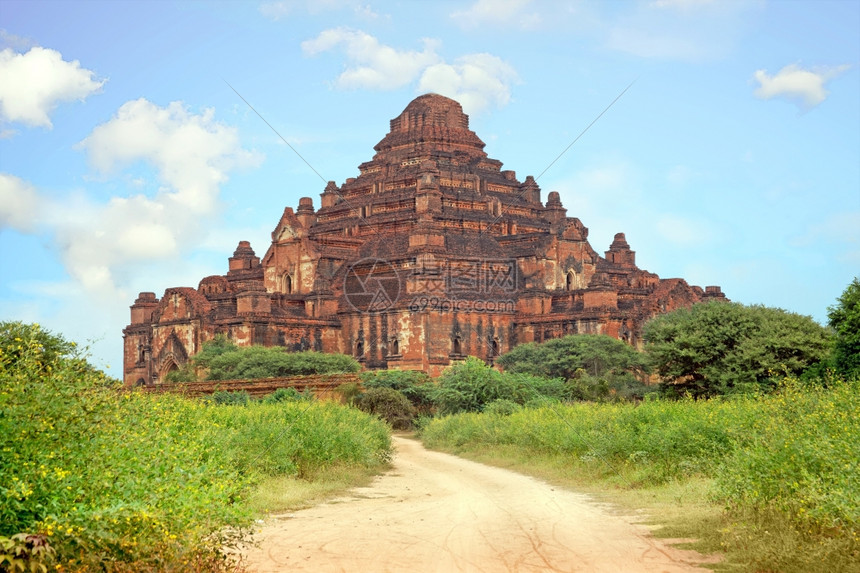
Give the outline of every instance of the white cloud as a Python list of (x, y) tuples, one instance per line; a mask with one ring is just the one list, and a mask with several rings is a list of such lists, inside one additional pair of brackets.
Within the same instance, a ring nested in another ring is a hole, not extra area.
[(23, 50), (28, 49), (34, 46), (35, 42), (29, 38), (9, 33), (4, 29), (0, 29), (0, 47), (5, 48), (11, 48), (17, 50)]
[(335, 83), (336, 87), (343, 89), (354, 89), (358, 88), (387, 90), (399, 88), (413, 81), (423, 69), (439, 61), (439, 57), (435, 52), (436, 42), (428, 39), (423, 39), (424, 47), (423, 51), (400, 51), (381, 43), (374, 37), (364, 32), (347, 28), (335, 28), (322, 31), (317, 38), (303, 42), (300, 46), (306, 55), (312, 56), (342, 47), (350, 66), (340, 74)]
[(510, 103), (510, 85), (517, 81), (517, 74), (511, 66), (499, 58), (488, 54), (473, 54), (459, 57), (454, 64), (438, 63), (425, 69), (419, 83), (419, 92), (435, 92), (458, 100), (468, 114), (480, 113), (491, 104), (499, 108)]
[(289, 15), (294, 10), (294, 2), (284, 1), (274, 1), (261, 3), (258, 9), (263, 16), (272, 20), (277, 21)]
[(532, 2), (532, 0), (478, 0), (466, 10), (456, 11), (451, 14), (451, 18), (455, 20), (458, 25), (465, 29), (473, 29), (485, 26), (515, 26), (530, 30), (540, 24), (541, 18), (537, 12), (529, 12), (525, 10)]
[(83, 100), (90, 95), (99, 91), (105, 82), (94, 80), (94, 72), (81, 67), (77, 60), (70, 62), (63, 60), (61, 54), (57, 51), (40, 47), (34, 47), (24, 54), (16, 53), (10, 47), (0, 52), (0, 120), (18, 122), (31, 126), (52, 127), (49, 115), (61, 101)]
[(255, 155), (240, 149), (236, 129), (214, 121), (214, 110), (206, 109), (200, 114), (193, 114), (180, 102), (173, 102), (165, 107), (160, 107), (143, 98), (125, 103), (111, 120), (97, 127), (77, 146), (87, 151), (90, 162), (100, 172), (109, 174), (135, 161), (143, 160), (158, 169), (160, 181), (171, 190), (160, 198), (163, 203), (190, 210), (194, 214), (207, 214), (212, 212), (219, 192), (219, 185), (225, 181), (227, 172), (235, 167), (254, 164), (257, 160)]
[(420, 78), (417, 87), (419, 92), (436, 92), (458, 100), (467, 113), (477, 113), (492, 105), (503, 106), (510, 102), (510, 86), (517, 81), (517, 74), (513, 67), (496, 56), (484, 53), (463, 55), (451, 63), (445, 62), (436, 52), (438, 41), (423, 39), (424, 49), (420, 51), (402, 51), (381, 43), (373, 36), (362, 31), (345, 28), (336, 28), (323, 31), (315, 38), (302, 43), (303, 52), (310, 57), (340, 48), (344, 53), (349, 64), (333, 84), (340, 89), (370, 89), (387, 90), (400, 88)]
[[(112, 119), (96, 128), (77, 146), (86, 151), (93, 167), (108, 176), (133, 163), (144, 162), (155, 169), (160, 187), (153, 198), (143, 194), (112, 198), (106, 203), (95, 202), (83, 193), (59, 200), (40, 193), (18, 178), (0, 179), (0, 222), (7, 220), (17, 228), (29, 222), (29, 230), (37, 223), (51, 232), (69, 275), (88, 292), (117, 299), (124, 282), (116, 279), (131, 265), (168, 260), (197, 245), (208, 231), (207, 225), (218, 212), (220, 188), (232, 170), (259, 163), (260, 157), (241, 148), (236, 129), (217, 122), (211, 109), (193, 114), (179, 101), (163, 107), (141, 99), (125, 103)], [(5, 195), (14, 193), (18, 202), (7, 202)]]
[(761, 99), (784, 98), (794, 102), (802, 109), (809, 109), (818, 105), (826, 99), (828, 94), (824, 84), (849, 69), (850, 65), (844, 65), (832, 67), (819, 67), (811, 69), (804, 69), (795, 64), (791, 64), (781, 69), (777, 74), (770, 76), (766, 70), (757, 70), (754, 75), (754, 79), (759, 83), (759, 87), (755, 89), (754, 95)]
[(37, 191), (34, 187), (21, 179), (12, 175), (0, 173), (0, 228), (9, 227), (24, 232), (29, 232), (35, 227), (41, 206), (41, 201)]

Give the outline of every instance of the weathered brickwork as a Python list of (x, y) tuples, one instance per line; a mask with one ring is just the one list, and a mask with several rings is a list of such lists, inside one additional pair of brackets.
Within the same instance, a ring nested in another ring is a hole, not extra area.
[(261, 260), (244, 240), (229, 259), (227, 274), (203, 278), (197, 288), (168, 288), (160, 299), (152, 292), (141, 293), (131, 308), (131, 324), (124, 329), (124, 363), (126, 384), (154, 384), (199, 351), (203, 343), (221, 332), (240, 345), (258, 344), (352, 354), (370, 368), (422, 369), (434, 375), (453, 361), (472, 354), (489, 361), (517, 344), (580, 333), (604, 333), (637, 345), (643, 323), (651, 316), (702, 301), (725, 298), (719, 287), (693, 287), (681, 279), (663, 279), (636, 266), (635, 255), (620, 232), (601, 257), (588, 242), (588, 230), (578, 218), (568, 217), (557, 192), (550, 192), (543, 204), (539, 186), (530, 175), (523, 181), (483, 151), (484, 144), (471, 129), (459, 103), (436, 94), (417, 97), (390, 125), (390, 132), (376, 145), (374, 159), (359, 166), (359, 175), (338, 186), (330, 181), (323, 191), (318, 211), (309, 197), (301, 198), (297, 210), (286, 207), (272, 234), (272, 243)]

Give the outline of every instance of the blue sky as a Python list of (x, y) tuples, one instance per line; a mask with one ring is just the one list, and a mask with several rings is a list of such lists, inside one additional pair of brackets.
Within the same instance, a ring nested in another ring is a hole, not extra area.
[(779, 307), (826, 321), (826, 309), (860, 271), (860, 2), (647, 0), (637, 2), (539, 1), (380, 2), (339, 0), (246, 2), (20, 2), (0, 1), (0, 320), (34, 321), (91, 347), (94, 362), (121, 378), (122, 331), (137, 292), (196, 285), (203, 276), (226, 273), (228, 259), (239, 240), (249, 240), (261, 257), (283, 209), (310, 195), (318, 207), (324, 184), (227, 85), (227, 81), (326, 179), (341, 183), (369, 159), (389, 124), (416, 95), (433, 91), (460, 100), (490, 154), (519, 176), (538, 175), (632, 82), (636, 83), (538, 180), (544, 194), (557, 189), (570, 215), (582, 219), (595, 250), (606, 251), (615, 233), (624, 231), (641, 267), (665, 277), (682, 277), (699, 286), (718, 284), (733, 301)]

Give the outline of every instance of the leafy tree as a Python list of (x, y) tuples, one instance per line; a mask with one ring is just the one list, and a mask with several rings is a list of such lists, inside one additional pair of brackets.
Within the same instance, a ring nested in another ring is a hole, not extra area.
[(422, 371), (410, 370), (379, 370), (363, 372), (360, 376), (364, 387), (368, 389), (377, 388), (389, 388), (401, 392), (412, 404), (420, 414), (429, 414), (433, 408), (432, 393), (435, 387), (429, 375)]
[(438, 384), (432, 396), (440, 414), (451, 414), (464, 411), (478, 412), (482, 410), (485, 404), (501, 399), (507, 399), (522, 403), (522, 399), (517, 399), (516, 389), (509, 379), (496, 370), (486, 365), (482, 360), (470, 356), (464, 361), (453, 365), (446, 369), (438, 379)]
[(646, 361), (644, 355), (626, 343), (606, 335), (573, 335), (541, 343), (529, 343), (518, 346), (495, 360), (508, 373), (528, 374), (550, 378), (560, 378), (569, 382), (569, 386), (563, 396), (555, 396), (561, 399), (600, 400), (612, 397), (627, 398), (642, 397), (646, 386), (636, 378), (641, 376)]
[(582, 371), (594, 377), (602, 377), (643, 368), (644, 357), (628, 344), (606, 335), (571, 335), (541, 343), (529, 343), (520, 345), (495, 360), (508, 372), (524, 373), (553, 378), (571, 379), (581, 377)]
[(647, 352), (657, 373), (663, 378), (662, 388), (670, 394), (690, 394), (696, 397), (705, 397), (733, 392), (768, 388), (771, 380), (779, 376), (796, 375), (827, 358), (830, 345), (830, 337), (828, 331), (809, 317), (759, 305), (747, 306), (737, 303), (711, 302), (696, 305), (653, 318), (643, 328)]
[(214, 338), (203, 343), (201, 351), (192, 358), (192, 362), (195, 368), (209, 368), (211, 364), (212, 360), (226, 353), (239, 350), (238, 346), (223, 334), (217, 334)]
[(856, 276), (838, 299), (836, 304), (828, 308), (828, 324), (835, 330), (835, 342), (833, 352), (833, 361), (837, 371), (847, 376), (860, 376), (860, 281)]
[(55, 367), (58, 361), (63, 358), (70, 358), (75, 356), (77, 348), (75, 343), (41, 328), (38, 324), (28, 324), (18, 321), (2, 321), (0, 325), (0, 360), (8, 367), (14, 366), (26, 352), (44, 368)]
[(376, 415), (390, 424), (393, 429), (404, 430), (411, 428), (416, 414), (416, 410), (406, 396), (400, 392), (391, 388), (383, 387), (378, 387), (370, 389), (356, 398), (355, 403), (358, 408), (365, 412)]
[(303, 375), (353, 372), (357, 372), (361, 366), (354, 358), (341, 354), (330, 354), (315, 352), (289, 352), (283, 347), (248, 346), (229, 349), (208, 359), (208, 380), (247, 379), (254, 379)]

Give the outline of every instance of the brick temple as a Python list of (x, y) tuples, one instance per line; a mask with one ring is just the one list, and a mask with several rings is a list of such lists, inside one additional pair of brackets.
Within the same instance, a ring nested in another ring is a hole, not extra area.
[(588, 229), (576, 217), (568, 217), (557, 192), (550, 192), (543, 203), (540, 188), (531, 175), (522, 180), (484, 152), (485, 143), (473, 132), (459, 102), (430, 93), (416, 98), (390, 124), (390, 131), (374, 148), (376, 154), (340, 186), (330, 181), (321, 194), (318, 210), (310, 197), (302, 197), (296, 210), (287, 206), (272, 232), (272, 241), (261, 260), (247, 241), (240, 241), (224, 274), (203, 278), (197, 287), (169, 287), (159, 299), (153, 292), (142, 292), (131, 307), (131, 324), (124, 329), (124, 377), (126, 384), (156, 384), (200, 350), (202, 344), (221, 332), (240, 345), (280, 345), (291, 349), (346, 353), (354, 356), (368, 368), (420, 369), (436, 375), (446, 366), (471, 354), (489, 362), (518, 344), (581, 333), (603, 333), (639, 346), (642, 326), (653, 315), (707, 300), (726, 299), (718, 286), (696, 287), (679, 278), (665, 279), (635, 266), (635, 254), (620, 232), (602, 256), (588, 242)]

